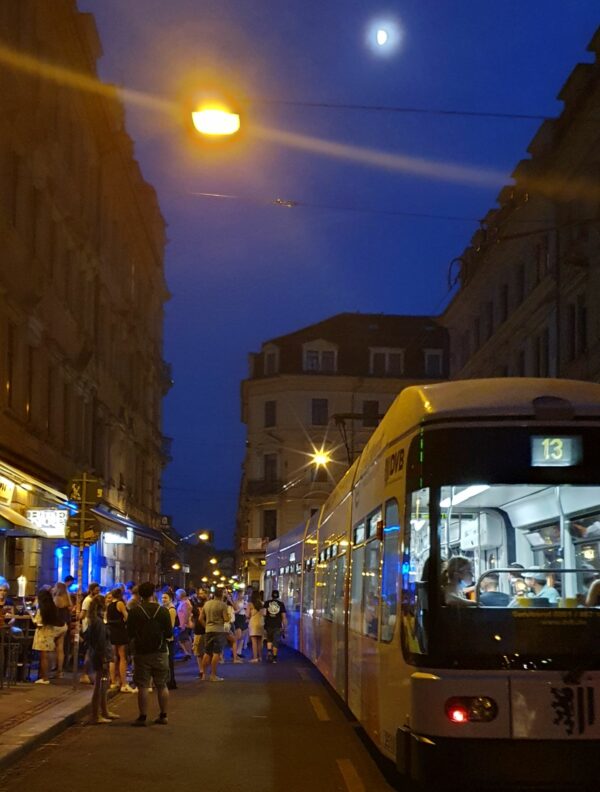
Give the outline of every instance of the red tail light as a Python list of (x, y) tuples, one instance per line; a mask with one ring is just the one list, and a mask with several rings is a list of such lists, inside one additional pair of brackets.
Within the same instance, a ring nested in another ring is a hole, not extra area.
[(455, 697), (447, 700), (445, 706), (446, 715), (451, 722), (459, 724), (471, 722), (489, 722), (495, 719), (498, 713), (498, 708), (496, 702), (491, 698), (484, 696), (478, 696), (476, 697)]

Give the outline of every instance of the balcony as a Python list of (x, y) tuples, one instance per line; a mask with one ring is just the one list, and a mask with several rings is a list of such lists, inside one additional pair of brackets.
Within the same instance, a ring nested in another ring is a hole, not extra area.
[(246, 483), (246, 494), (250, 497), (254, 497), (274, 495), (278, 495), (281, 491), (284, 485), (283, 481), (276, 479), (249, 479)]
[(240, 543), (241, 552), (244, 554), (251, 553), (264, 553), (269, 539), (264, 537), (242, 537)]

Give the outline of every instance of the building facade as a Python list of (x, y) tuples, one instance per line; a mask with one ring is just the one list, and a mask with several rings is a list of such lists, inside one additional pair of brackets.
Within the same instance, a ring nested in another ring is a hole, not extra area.
[(241, 383), (242, 419), (248, 429), (240, 492), (236, 544), (240, 563), (245, 570), (246, 582), (259, 584), (265, 544), (317, 512), (337, 482), (362, 450), (373, 430), (398, 393), (409, 384), (446, 378), (448, 368), (448, 343), (446, 330), (427, 316), (396, 316), (345, 313), (264, 343), (260, 352), (251, 354), (249, 377)]
[(595, 57), (593, 62), (577, 64), (559, 94), (565, 108), (557, 119), (544, 121), (528, 148), (531, 157), (520, 162), (513, 173), (515, 184), (502, 190), (498, 196), (499, 206), (488, 213), (468, 247), (456, 261), (458, 290), (440, 321), (450, 330), (452, 378), (511, 376), (551, 376), (600, 381), (600, 312), (596, 309), (600, 298), (600, 28), (587, 48)]
[(0, 90), (3, 106), (0, 123), (0, 571), (14, 587), (17, 576), (27, 577), (29, 594), (38, 585), (77, 571), (77, 551), (63, 538), (71, 481), (85, 472), (99, 480), (94, 514), (100, 538), (84, 551), (84, 584), (92, 577), (107, 585), (118, 579), (157, 578), (160, 558), (159, 481), (169, 451), (161, 432), (161, 400), (171, 380), (162, 356), (163, 304), (168, 297), (163, 270), (165, 227), (153, 188), (145, 182), (133, 154), (133, 144), (124, 128), (124, 112), (116, 91), (98, 81), (95, 65), (102, 51), (92, 15), (78, 12), (75, 0), (22, 0), (0, 5)]

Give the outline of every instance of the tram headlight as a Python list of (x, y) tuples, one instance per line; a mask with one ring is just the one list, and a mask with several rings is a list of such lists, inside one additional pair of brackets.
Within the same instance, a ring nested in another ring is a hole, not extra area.
[(495, 719), (498, 713), (498, 708), (496, 702), (489, 697), (483, 696), (478, 696), (474, 697), (454, 697), (447, 700), (445, 704), (445, 709), (446, 715), (451, 722), (458, 724), (472, 722), (489, 722)]

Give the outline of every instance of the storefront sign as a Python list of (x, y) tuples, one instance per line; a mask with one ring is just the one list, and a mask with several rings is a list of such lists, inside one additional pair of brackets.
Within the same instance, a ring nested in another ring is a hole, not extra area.
[(102, 534), (103, 538), (105, 544), (125, 544), (129, 545), (133, 544), (133, 531), (131, 527), (127, 527), (126, 532), (126, 536), (108, 531), (104, 531)]
[(15, 483), (4, 477), (0, 475), (0, 503), (3, 503), (9, 505), (11, 504), (14, 492), (15, 487)]
[(60, 509), (30, 509), (26, 511), (26, 518), (34, 525), (45, 533), (48, 538), (64, 538), (68, 515), (68, 511)]

